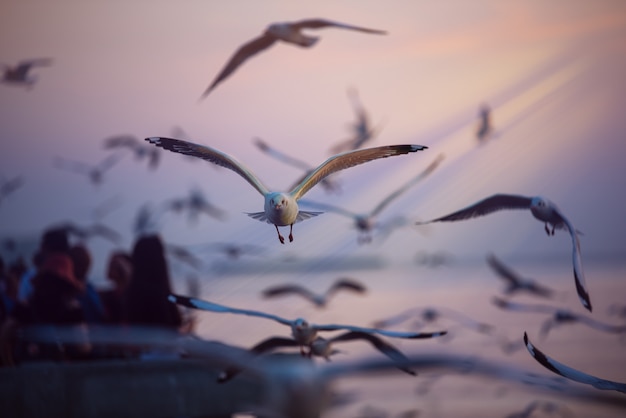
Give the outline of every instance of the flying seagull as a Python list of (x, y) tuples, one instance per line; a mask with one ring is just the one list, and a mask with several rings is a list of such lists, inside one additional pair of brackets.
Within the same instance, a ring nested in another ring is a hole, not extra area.
[(353, 220), (356, 228), (360, 235), (357, 239), (359, 243), (366, 243), (371, 242), (371, 232), (377, 228), (388, 234), (395, 227), (403, 226), (407, 222), (401, 217), (397, 217), (385, 223), (378, 222), (377, 218), (380, 214), (389, 204), (429, 175), (436, 169), (445, 156), (441, 153), (427, 168), (411, 179), (399, 188), (392, 192), (381, 201), (369, 213), (355, 213), (340, 207), (329, 204), (306, 201), (306, 204), (321, 210), (331, 212), (354, 219)]
[(121, 242), (122, 238), (121, 234), (113, 229), (99, 222), (92, 223), (91, 225), (85, 226), (80, 226), (72, 222), (66, 222), (59, 225), (60, 229), (64, 230), (67, 235), (75, 237), (79, 240), (84, 242), (95, 236), (98, 236), (109, 241), (113, 244), (118, 244)]
[(542, 285), (531, 279), (521, 277), (519, 275), (504, 264), (493, 254), (489, 254), (487, 257), (487, 263), (499, 277), (506, 281), (507, 285), (504, 291), (504, 294), (509, 295), (520, 292), (527, 292), (534, 295), (546, 298), (550, 298), (554, 295), (555, 291), (548, 287)]
[(19, 62), (17, 65), (13, 66), (2, 64), (4, 71), (1, 81), (8, 84), (24, 85), (31, 88), (36, 82), (37, 78), (29, 73), (33, 67), (51, 66), (53, 60), (49, 58), (40, 58), (38, 59), (24, 60)]
[(124, 134), (126, 135), (118, 135), (110, 137), (104, 139), (104, 145), (105, 149), (117, 149), (126, 148), (133, 152), (136, 160), (141, 160), (148, 159), (148, 167), (153, 170), (157, 168), (160, 160), (160, 152), (157, 148), (151, 147), (141, 142), (139, 138), (133, 135)]
[(293, 339), (301, 346), (301, 352), (304, 353), (303, 347), (308, 346), (315, 340), (319, 331), (324, 331), (347, 330), (351, 331), (384, 335), (388, 337), (414, 339), (420, 339), (437, 337), (445, 335), (448, 332), (444, 331), (427, 333), (390, 331), (371, 328), (367, 328), (349, 325), (331, 324), (319, 325), (310, 323), (301, 317), (294, 320), (286, 319), (275, 315), (253, 310), (232, 308), (200, 299), (171, 294), (168, 297), (169, 301), (186, 307), (220, 313), (227, 313), (240, 314), (270, 319), (290, 327)]
[(347, 92), (349, 98), (352, 104), (356, 117), (356, 121), (352, 124), (351, 129), (353, 133), (351, 137), (333, 146), (330, 150), (332, 154), (358, 149), (362, 147), (366, 143), (372, 140), (377, 135), (380, 130), (380, 127), (372, 127), (368, 114), (359, 99), (358, 91), (354, 88), (349, 88)]
[(200, 188), (195, 187), (191, 189), (187, 197), (173, 198), (165, 202), (165, 209), (171, 210), (178, 214), (183, 211), (187, 212), (189, 222), (197, 222), (199, 214), (203, 213), (218, 220), (225, 220), (227, 216), (226, 212), (209, 202)]
[(55, 167), (87, 176), (94, 185), (98, 185), (102, 183), (105, 172), (111, 169), (114, 165), (118, 163), (121, 158), (121, 154), (113, 154), (108, 156), (96, 165), (91, 165), (80, 161), (68, 160), (57, 156), (54, 161)]
[(483, 216), (499, 210), (511, 209), (529, 209), (534, 217), (544, 223), (545, 232), (549, 235), (554, 235), (555, 229), (567, 229), (571, 237), (572, 243), (572, 254), (575, 285), (580, 301), (585, 308), (592, 312), (592, 307), (583, 272), (580, 245), (578, 237), (579, 233), (572, 224), (561, 212), (555, 204), (540, 196), (530, 197), (520, 195), (496, 194), (451, 214), (425, 222), (415, 222), (419, 225), (434, 222), (442, 222), (463, 220)]
[(341, 290), (345, 290), (361, 294), (366, 292), (366, 287), (360, 283), (350, 278), (339, 278), (322, 294), (317, 294), (306, 288), (297, 284), (288, 284), (275, 286), (265, 289), (262, 293), (264, 297), (268, 298), (290, 294), (294, 294), (299, 295), (309, 300), (319, 308), (325, 307), (331, 297)]
[(565, 323), (581, 323), (589, 327), (605, 332), (610, 333), (621, 334), (626, 333), (626, 325), (613, 325), (598, 321), (583, 315), (577, 314), (571, 311), (548, 305), (536, 304), (528, 304), (516, 303), (495, 297), (491, 300), (495, 305), (502, 309), (521, 312), (528, 312), (550, 314), (552, 317), (544, 322), (540, 330), (540, 335), (542, 338), (546, 337), (550, 330), (557, 325)]
[[(254, 143), (260, 150), (276, 159), (294, 167), (301, 169), (305, 172), (304, 176), (299, 179), (293, 186), (294, 188), (303, 179), (311, 173), (315, 168), (303, 161), (288, 155), (272, 147), (260, 138), (256, 137), (253, 140)], [(340, 192), (341, 189), (339, 184), (330, 177), (326, 177), (320, 181), (320, 185), (329, 193), (335, 193)]]
[(21, 176), (17, 176), (10, 179), (6, 180), (0, 176), (0, 203), (5, 200), (7, 196), (13, 193), (23, 185), (23, 179)]
[(526, 331), (524, 334), (524, 342), (528, 351), (536, 361), (549, 370), (568, 379), (581, 383), (589, 385), (602, 390), (612, 390), (624, 393), (626, 393), (626, 383), (622, 383), (603, 379), (597, 377), (572, 368), (549, 357), (533, 345), (528, 338)]
[[(330, 356), (341, 352), (333, 348), (333, 344), (340, 342), (359, 340), (363, 340), (372, 344), (375, 348), (395, 362), (402, 364), (408, 363), (409, 359), (399, 350), (391, 344), (372, 334), (364, 332), (353, 331), (349, 331), (328, 339), (318, 336), (310, 343), (308, 357), (312, 356), (321, 357), (330, 362)], [(295, 339), (279, 337), (270, 337), (253, 346), (249, 351), (252, 356), (261, 355), (282, 347), (297, 347), (300, 345)], [(228, 381), (242, 370), (235, 367), (231, 367), (222, 372), (218, 377), (218, 382), (221, 383)], [(398, 365), (399, 369), (411, 375), (415, 376), (417, 373), (405, 366)]]
[(322, 212), (315, 212), (299, 211), (297, 201), (310, 189), (326, 177), (341, 170), (377, 159), (406, 154), (426, 149), (427, 147), (419, 145), (393, 145), (353, 151), (336, 155), (328, 159), (314, 170), (288, 193), (280, 192), (272, 192), (260, 181), (258, 177), (233, 157), (214, 148), (176, 139), (157, 137), (149, 137), (146, 141), (173, 152), (193, 156), (204, 159), (233, 171), (240, 175), (264, 197), (264, 212), (248, 213), (251, 218), (275, 225), (279, 241), (284, 244), (284, 238), (280, 233), (278, 226), (290, 226), (289, 242), (293, 241), (293, 235), (292, 231), (294, 223), (319, 215)]
[(266, 49), (278, 41), (282, 41), (302, 47), (312, 47), (319, 39), (319, 37), (308, 36), (301, 32), (304, 29), (316, 29), (328, 27), (334, 27), (358, 31), (371, 34), (386, 34), (386, 31), (376, 30), (317, 18), (291, 22), (274, 23), (268, 26), (262, 35), (241, 46), (230, 59), (215, 79), (202, 95), (201, 99), (205, 98), (217, 85), (228, 77), (241, 65), (248, 59), (254, 55)]
[(490, 107), (485, 104), (481, 107), (479, 111), (479, 115), (480, 121), (475, 134), (478, 141), (482, 143), (487, 140), (493, 131), (493, 127), (491, 121), (491, 111)]

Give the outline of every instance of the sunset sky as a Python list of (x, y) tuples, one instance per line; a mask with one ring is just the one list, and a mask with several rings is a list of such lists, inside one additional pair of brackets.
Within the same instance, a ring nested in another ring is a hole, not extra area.
[[(222, 240), (262, 244), (279, 253), (326, 253), (334, 248), (350, 252), (374, 250), (358, 248), (349, 220), (329, 213), (294, 227), (295, 242), (281, 247), (272, 228), (242, 214), (262, 210), (262, 197), (234, 173), (164, 151), (159, 169), (151, 171), (128, 155), (109, 171), (100, 187), (94, 187), (85, 177), (53, 167), (54, 158), (59, 157), (96, 164), (111, 153), (103, 149), (103, 139), (113, 135), (170, 136), (173, 126), (181, 126), (192, 140), (230, 153), (249, 166), (269, 187), (286, 188), (302, 173), (259, 152), (251, 141), (256, 135), (285, 152), (316, 165), (329, 156), (329, 148), (348, 136), (354, 116), (346, 91), (356, 87), (374, 125), (381, 125), (381, 132), (371, 145), (414, 143), (430, 146), (425, 152), (374, 162), (338, 174), (344, 193), (330, 196), (317, 186), (305, 198), (337, 204), (353, 211), (366, 211), (444, 152), (446, 159), (433, 175), (389, 207), (380, 218), (402, 213), (417, 220), (439, 217), (497, 192), (548, 196), (584, 234), (582, 251), (590, 256), (626, 252), (626, 202), (623, 191), (626, 120), (623, 116), (626, 103), (626, 8), (621, 1), (440, 2), (420, 1), (213, 2), (197, 1), (8, 1), (0, 7), (0, 63), (13, 64), (25, 58), (51, 57), (53, 66), (34, 69), (39, 81), (32, 90), (0, 83), (1, 177), (24, 176), (24, 186), (0, 204), (0, 233), (8, 235), (37, 234), (50, 223), (71, 220), (87, 225), (92, 209), (112, 198), (122, 204), (102, 221), (125, 234), (125, 247), (132, 244), (131, 226), (139, 206), (148, 203), (156, 207), (168, 198), (185, 196), (191, 187), (199, 187), (214, 204), (230, 212), (226, 222), (205, 218), (193, 225), (171, 214), (160, 227), (168, 241), (183, 244)], [(411, 248), (407, 254), (426, 247), (479, 256), (496, 246), (508, 254), (545, 252), (567, 256), (571, 249), (567, 233), (548, 240), (541, 225), (527, 213), (508, 212), (462, 223), (430, 226), (427, 237), (411, 228), (396, 232), (377, 251)], [(385, 37), (332, 28), (307, 31), (321, 39), (313, 48), (305, 49), (279, 43), (248, 60), (203, 101), (197, 99), (238, 47), (261, 33), (269, 23), (317, 17), (388, 31)], [(478, 147), (474, 135), (480, 105), (489, 104), (496, 133), (491, 141)]]

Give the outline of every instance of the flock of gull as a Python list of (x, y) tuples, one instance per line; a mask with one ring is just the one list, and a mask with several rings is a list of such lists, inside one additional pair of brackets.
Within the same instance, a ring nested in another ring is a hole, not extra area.
[[(303, 175), (286, 191), (277, 191), (266, 186), (256, 174), (234, 156), (207, 145), (165, 136), (145, 138), (146, 143), (132, 135), (119, 135), (104, 139), (104, 148), (109, 154), (95, 165), (58, 157), (53, 162), (57, 168), (83, 175), (94, 185), (102, 184), (105, 174), (127, 154), (132, 154), (137, 162), (145, 161), (149, 170), (157, 169), (161, 158), (160, 149), (202, 160), (235, 172), (263, 197), (263, 209), (246, 215), (274, 226), (279, 242), (294, 241), (294, 224), (328, 212), (349, 218), (357, 231), (359, 244), (371, 243), (373, 230), (381, 231), (381, 241), (396, 227), (468, 220), (503, 210), (527, 210), (542, 223), (548, 236), (564, 229), (571, 238), (574, 286), (583, 307), (591, 313), (592, 305), (583, 270), (580, 238), (581, 234), (555, 204), (543, 197), (506, 194), (495, 194), (447, 215), (426, 221), (414, 221), (401, 216), (383, 223), (378, 220), (381, 213), (396, 199), (434, 172), (446, 156), (440, 154), (421, 172), (388, 195), (368, 212), (356, 213), (336, 205), (302, 199), (317, 183), (331, 193), (338, 193), (341, 189), (335, 177), (336, 173), (374, 160), (416, 154), (429, 148), (422, 145), (406, 144), (365, 147), (381, 128), (373, 128), (354, 88), (348, 92), (357, 117), (351, 138), (342, 141), (332, 148), (333, 155), (316, 167), (277, 150), (258, 137), (253, 142), (263, 153), (303, 170)], [(303, 318), (290, 319), (261, 311), (226, 306), (190, 295), (171, 294), (168, 300), (187, 309), (268, 319), (290, 328), (290, 336), (272, 336), (246, 349), (237, 352), (198, 338), (180, 337), (157, 339), (137, 331), (134, 335), (92, 331), (95, 342), (162, 345), (216, 361), (223, 370), (217, 380), (223, 384), (243, 372), (263, 375), (263, 379), (282, 367), (262, 367), (256, 358), (285, 347), (298, 347), (303, 358), (320, 357), (326, 360), (340, 352), (334, 345), (342, 342), (360, 340), (368, 343), (385, 356), (387, 360), (341, 365), (313, 370), (309, 361), (295, 363), (289, 372), (299, 376), (315, 376), (316, 385), (346, 373), (395, 368), (411, 375), (428, 368), (463, 369), (465, 360), (440, 354), (409, 357), (385, 339), (426, 339), (446, 336), (449, 330), (422, 332), (417, 330), (443, 316), (472, 331), (498, 338), (493, 326), (473, 319), (461, 312), (445, 307), (414, 307), (375, 322), (371, 328), (345, 324), (315, 324)], [(308, 49), (319, 40), (302, 32), (306, 29), (337, 28), (381, 36), (388, 32), (321, 19), (308, 19), (302, 21), (272, 24), (258, 37), (244, 44), (237, 50), (201, 96), (204, 100), (220, 84), (233, 75), (245, 61), (280, 41)], [(159, 217), (167, 213), (186, 214), (190, 225), (197, 223), (200, 215), (223, 221), (229, 213), (209, 202), (200, 188), (192, 188), (188, 194), (167, 199), (157, 210), (144, 206), (138, 213), (134, 228), (137, 235), (153, 229)], [(592, 318), (548, 305), (523, 304), (494, 296), (493, 304), (502, 310), (550, 315), (541, 327), (540, 338), (546, 338), (550, 330), (563, 323), (580, 323), (606, 333), (626, 334), (626, 326), (605, 324)], [(293, 296), (304, 298), (318, 308), (324, 308), (338, 291), (363, 295), (368, 288), (357, 280), (343, 276), (321, 294), (295, 283), (274, 286), (264, 290), (262, 296), (266, 298)], [(609, 381), (581, 372), (546, 355), (524, 335), (518, 342), (545, 368), (565, 378), (599, 388), (626, 393), (626, 384)], [(546, 300), (553, 298), (556, 292), (538, 281), (520, 276), (491, 253), (486, 262), (505, 283), (503, 294), (508, 297), (521, 293)], [(321, 401), (309, 387), (306, 395), (282, 395), (283, 405), (288, 400), (289, 408), (280, 406), (275, 393), (268, 395), (270, 408), (280, 409), (280, 416), (316, 416), (320, 409), (309, 404)], [(22, 84), (31, 88), (36, 79), (29, 74), (33, 67), (52, 65), (50, 58), (22, 61), (15, 66), (5, 66), (2, 82)], [(67, 232), (83, 241), (96, 234), (116, 244), (121, 240), (118, 233), (98, 222), (86, 228), (67, 222)], [(260, 254), (265, 249), (248, 244), (216, 243), (205, 244), (204, 251), (222, 251), (234, 260), (247, 253)], [(202, 264), (202, 257), (183, 247), (171, 244), (166, 247), (169, 255), (196, 268)], [(492, 132), (489, 107), (485, 105), (480, 112), (481, 124), (475, 136), (483, 142)], [(0, 203), (22, 185), (21, 177), (0, 182)], [(527, 379), (538, 378), (537, 385), (549, 387), (555, 382), (511, 369), (509, 373)], [(536, 402), (514, 416), (529, 416), (535, 409), (555, 407), (549, 403)], [(488, 365), (477, 360), (472, 366), (477, 373), (498, 374)], [(412, 319), (414, 331), (398, 331), (387, 329)], [(53, 338), (59, 341), (74, 338), (59, 331)], [(294, 381), (284, 379), (280, 391), (287, 391)], [(331, 337), (321, 337), (324, 332), (343, 331)], [(32, 333), (24, 338), (44, 338), (42, 334)], [(286, 239), (279, 228), (290, 229)], [(179, 129), (177, 136), (187, 136)]]

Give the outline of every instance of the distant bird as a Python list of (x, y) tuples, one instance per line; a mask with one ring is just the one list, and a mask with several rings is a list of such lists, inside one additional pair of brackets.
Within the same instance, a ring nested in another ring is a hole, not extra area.
[(367, 328), (349, 325), (332, 324), (318, 325), (310, 323), (302, 318), (291, 320), (274, 315), (258, 311), (233, 308), (194, 298), (171, 294), (168, 298), (171, 302), (179, 305), (202, 310), (220, 313), (227, 313), (240, 314), (270, 319), (282, 324), (290, 327), (293, 339), (300, 345), (302, 354), (304, 352), (303, 348), (309, 346), (315, 339), (318, 335), (318, 331), (325, 331), (346, 330), (367, 333), (378, 334), (396, 338), (419, 339), (432, 338), (445, 335), (446, 331), (423, 333), (390, 331), (371, 328)]
[(626, 393), (626, 383), (622, 383), (603, 379), (597, 377), (572, 368), (549, 357), (531, 343), (525, 331), (524, 336), (524, 342), (528, 351), (536, 361), (549, 370), (568, 379), (581, 383), (589, 385), (602, 390), (614, 390), (622, 393)]
[(491, 110), (489, 106), (483, 105), (479, 111), (479, 123), (478, 127), (476, 131), (476, 136), (477, 140), (481, 143), (487, 140), (490, 135), (492, 134), (493, 130), (491, 119)]
[(575, 416), (566, 406), (546, 400), (533, 400), (525, 406), (523, 410), (509, 414), (504, 418), (529, 418), (536, 416), (535, 411), (544, 412), (551, 416), (559, 416), (563, 418), (572, 418)]
[(218, 251), (223, 253), (227, 256), (232, 259), (238, 259), (244, 255), (259, 255), (266, 251), (264, 247), (244, 243), (214, 242), (212, 243), (208, 243), (201, 246), (202, 249), (212, 251)]
[(397, 189), (388, 195), (373, 209), (367, 213), (355, 213), (331, 204), (320, 203), (306, 200), (306, 204), (321, 210), (331, 212), (348, 217), (353, 219), (355, 227), (359, 234), (357, 241), (361, 244), (372, 242), (371, 232), (376, 229), (380, 230), (383, 235), (388, 235), (394, 229), (405, 225), (409, 222), (403, 217), (397, 217), (392, 219), (387, 222), (378, 222), (377, 218), (380, 214), (389, 204), (429, 175), (436, 169), (445, 156), (441, 153), (427, 168), (414, 177)]
[(324, 19), (308, 19), (295, 22), (290, 22), (274, 23), (268, 26), (262, 35), (241, 46), (230, 59), (226, 65), (202, 95), (201, 99), (205, 98), (217, 85), (228, 77), (241, 65), (248, 59), (254, 55), (266, 49), (278, 41), (282, 41), (302, 47), (312, 47), (320, 38), (309, 36), (301, 32), (304, 29), (316, 29), (328, 27), (334, 27), (358, 31), (371, 34), (386, 34), (386, 31), (377, 30), (360, 27), (332, 21)]
[(339, 278), (322, 294), (317, 294), (306, 288), (297, 284), (287, 284), (275, 286), (265, 289), (262, 293), (265, 298), (269, 298), (291, 294), (298, 295), (307, 299), (313, 303), (316, 307), (321, 308), (326, 306), (330, 298), (334, 296), (337, 292), (343, 289), (344, 290), (362, 294), (366, 292), (366, 287), (362, 284), (350, 278)]
[[(409, 359), (399, 350), (391, 344), (376, 336), (366, 332), (354, 331), (349, 331), (328, 339), (318, 336), (308, 345), (309, 351), (305, 354), (310, 357), (321, 357), (330, 362), (330, 357), (341, 352), (333, 348), (334, 343), (349, 341), (364, 340), (372, 344), (375, 348), (395, 362), (402, 364), (409, 362)], [(299, 347), (300, 345), (295, 339), (279, 337), (270, 337), (257, 344), (250, 349), (250, 353), (255, 356), (264, 354), (279, 348), (288, 347)], [(235, 367), (231, 367), (218, 375), (218, 382), (222, 383), (231, 379), (242, 370)], [(416, 375), (416, 372), (405, 366), (398, 365), (399, 369), (411, 375)]]
[(578, 235), (579, 233), (572, 224), (561, 212), (555, 204), (542, 197), (528, 197), (519, 195), (495, 194), (476, 203), (451, 214), (425, 222), (417, 222), (418, 225), (428, 223), (454, 221), (469, 219), (486, 215), (496, 211), (507, 209), (529, 209), (534, 217), (544, 223), (545, 232), (549, 235), (554, 235), (555, 229), (567, 229), (571, 237), (572, 243), (572, 253), (575, 284), (580, 301), (587, 310), (592, 311), (591, 301), (586, 287), (582, 264), (582, 260)]
[(251, 218), (275, 225), (279, 241), (284, 244), (284, 238), (280, 233), (278, 226), (290, 226), (289, 242), (293, 241), (293, 224), (318, 215), (321, 212), (307, 212), (299, 210), (297, 201), (308, 191), (325, 177), (341, 170), (377, 159), (406, 154), (426, 149), (428, 147), (417, 145), (399, 145), (385, 146), (348, 152), (331, 157), (319, 166), (311, 173), (297, 186), (287, 193), (279, 192), (272, 192), (248, 169), (234, 158), (225, 153), (210, 147), (176, 139), (157, 137), (146, 138), (146, 140), (155, 145), (174, 152), (193, 156), (204, 159), (231, 170), (240, 175), (264, 197), (264, 212), (248, 213)]
[(333, 146), (330, 150), (332, 154), (336, 154), (342, 152), (359, 149), (372, 140), (378, 133), (380, 129), (379, 126), (375, 128), (371, 126), (370, 118), (359, 99), (358, 91), (354, 88), (350, 88), (347, 93), (350, 100), (356, 116), (356, 121), (351, 127), (352, 133), (351, 137)]
[(603, 332), (609, 333), (622, 334), (626, 333), (626, 325), (612, 325), (601, 322), (583, 315), (577, 314), (571, 311), (547, 305), (533, 304), (526, 304), (516, 303), (495, 297), (491, 300), (495, 305), (502, 309), (521, 312), (527, 312), (549, 314), (552, 316), (543, 323), (540, 332), (540, 337), (545, 338), (553, 327), (567, 323), (581, 323), (587, 326)]
[(118, 154), (113, 154), (108, 156), (96, 165), (90, 165), (84, 162), (68, 160), (57, 156), (54, 161), (55, 167), (83, 175), (86, 175), (93, 185), (97, 185), (101, 184), (104, 178), (104, 174), (120, 161), (122, 155)]
[(152, 233), (159, 229), (159, 214), (155, 211), (153, 209), (150, 204), (146, 203), (141, 206), (138, 210), (133, 223), (133, 231), (136, 236)]
[(495, 273), (507, 283), (507, 286), (504, 291), (504, 294), (509, 295), (522, 292), (526, 292), (533, 295), (546, 298), (550, 298), (554, 295), (555, 291), (548, 287), (542, 285), (532, 279), (523, 278), (506, 266), (493, 254), (489, 254), (487, 257), (487, 264), (493, 269)]
[(188, 215), (188, 220), (191, 222), (197, 222), (198, 216), (201, 214), (205, 214), (215, 219), (224, 221), (227, 217), (227, 215), (225, 211), (210, 203), (200, 188), (192, 188), (187, 197), (175, 198), (171, 199), (165, 202), (165, 210), (170, 210), (179, 213), (185, 211)]
[(201, 270), (203, 263), (201, 259), (183, 246), (167, 243), (165, 246), (166, 253), (170, 256), (181, 262), (190, 266), (197, 270)]
[(0, 178), (0, 204), (11, 194), (13, 193), (21, 187), (22, 187), (24, 182), (22, 176), (17, 176), (4, 181), (4, 178)]
[(38, 59), (24, 60), (19, 62), (17, 65), (13, 66), (2, 64), (3, 70), (3, 75), (1, 81), (8, 84), (21, 85), (31, 88), (33, 87), (37, 80), (36, 76), (30, 74), (33, 67), (43, 67), (52, 65), (52, 59), (48, 58), (40, 58)]
[(419, 250), (416, 254), (414, 258), (417, 264), (433, 268), (439, 267), (445, 265), (452, 264), (454, 259), (453, 255), (447, 252), (443, 251), (438, 251), (430, 252), (423, 250)]
[(425, 324), (434, 322), (443, 317), (450, 319), (458, 323), (467, 328), (472, 329), (477, 332), (485, 334), (491, 334), (494, 328), (493, 326), (488, 324), (477, 321), (460, 312), (450, 308), (439, 306), (441, 307), (416, 307), (405, 310), (398, 314), (388, 318), (376, 321), (372, 324), (376, 328), (386, 328), (394, 326), (404, 322), (412, 318), (417, 318), (422, 321), (421, 327)]
[[(316, 168), (303, 161), (290, 156), (272, 147), (260, 138), (256, 137), (253, 140), (254, 143), (260, 150), (276, 159), (294, 167), (301, 169), (305, 172), (304, 176), (299, 179), (290, 187), (292, 188), (296, 186)], [(332, 176), (328, 176), (320, 181), (320, 185), (329, 193), (338, 193), (342, 190), (340, 184), (334, 180)]]
[(125, 148), (133, 152), (136, 160), (141, 160), (148, 159), (148, 167), (153, 170), (157, 168), (160, 160), (160, 150), (143, 143), (141, 141), (137, 136), (127, 135), (120, 135), (109, 137), (104, 139), (104, 149), (120, 149)]
[(114, 244), (118, 244), (121, 242), (122, 238), (121, 234), (115, 230), (99, 222), (92, 223), (91, 225), (85, 226), (80, 226), (72, 222), (66, 222), (58, 225), (58, 228), (63, 230), (71, 237), (75, 237), (79, 240), (84, 242), (94, 237), (100, 237)]

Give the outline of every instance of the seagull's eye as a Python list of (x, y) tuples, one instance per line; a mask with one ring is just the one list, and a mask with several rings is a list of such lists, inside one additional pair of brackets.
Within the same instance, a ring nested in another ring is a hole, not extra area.
[(282, 199), (281, 204), (286, 206), (287, 204), (287, 203), (284, 199), (283, 201)]

